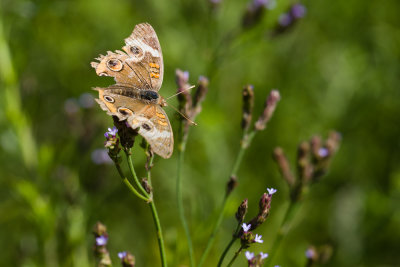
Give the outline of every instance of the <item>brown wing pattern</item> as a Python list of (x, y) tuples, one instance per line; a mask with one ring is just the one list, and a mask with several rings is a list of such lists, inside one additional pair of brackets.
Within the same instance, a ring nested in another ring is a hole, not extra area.
[(147, 104), (140, 100), (117, 94), (114, 94), (112, 89), (102, 88), (95, 88), (99, 93), (99, 99), (95, 99), (100, 105), (102, 109), (112, 116), (116, 116), (121, 120), (126, 120), (131, 128), (138, 129), (138, 133), (143, 136), (150, 145), (153, 151), (157, 154), (165, 158), (168, 158), (172, 155), (174, 143), (173, 136), (173, 132), (167, 116), (164, 110), (158, 104)]
[(129, 37), (124, 40), (126, 45), (122, 48), (124, 51), (118, 50), (114, 52), (108, 51), (106, 56), (101, 55), (96, 59), (100, 62), (92, 62), (91, 66), (96, 69), (97, 76), (113, 76), (117, 84), (133, 87), (139, 89), (144, 89), (158, 91), (161, 87), (163, 76), (163, 61), (161, 48), (156, 33), (150, 24), (146, 23), (142, 23), (137, 25)]

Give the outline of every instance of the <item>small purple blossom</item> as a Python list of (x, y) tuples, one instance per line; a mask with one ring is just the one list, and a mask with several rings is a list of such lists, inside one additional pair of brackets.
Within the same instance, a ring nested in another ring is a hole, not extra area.
[(246, 250), (245, 255), (246, 257), (249, 261), (253, 259), (254, 257), (254, 253), (247, 251)]
[(329, 150), (327, 148), (323, 147), (321, 147), (318, 151), (318, 155), (322, 158), (324, 158), (328, 156), (329, 154)]
[(107, 244), (108, 238), (108, 237), (102, 235), (96, 238), (96, 245), (99, 246), (105, 246)]
[(269, 2), (269, 0), (254, 0), (253, 2), (253, 6), (254, 8), (258, 8), (262, 6), (267, 7), (267, 6)]
[(248, 232), (250, 230), (251, 226), (251, 224), (246, 225), (246, 223), (243, 223), (242, 226), (244, 232)]
[(263, 242), (262, 238), (261, 240), (262, 236), (262, 235), (258, 235), (257, 233), (254, 239), (254, 242), (260, 243), (264, 243)]
[(311, 259), (315, 257), (315, 250), (311, 248), (310, 248), (306, 250), (305, 255), (307, 259)]
[(306, 8), (302, 5), (300, 4), (297, 4), (293, 5), (291, 9), (291, 13), (293, 17), (294, 18), (296, 19), (304, 17), (306, 12)]
[(268, 257), (269, 256), (268, 253), (266, 253), (260, 252), (261, 259), (264, 259)]
[(292, 22), (292, 18), (289, 14), (285, 13), (280, 15), (278, 21), (279, 25), (283, 26), (284, 27), (285, 27), (291, 24)]
[(127, 252), (125, 251), (121, 252), (120, 253), (119, 251), (118, 256), (121, 260), (127, 256)]
[(112, 128), (108, 128), (108, 131), (103, 135), (107, 138), (111, 137), (109, 136), (115, 137), (118, 131), (118, 130), (115, 126), (111, 129)]
[(267, 188), (268, 193), (270, 196), (277, 192), (277, 190), (273, 188)]

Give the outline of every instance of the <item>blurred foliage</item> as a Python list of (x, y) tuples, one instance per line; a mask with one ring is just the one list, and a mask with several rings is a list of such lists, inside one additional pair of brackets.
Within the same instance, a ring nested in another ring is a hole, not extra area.
[[(275, 261), (282, 266), (302, 266), (306, 263), (305, 252), (308, 246), (332, 245), (333, 255), (327, 266), (397, 266), (400, 262), (400, 138), (400, 67), (400, 22), (398, 18), (400, 2), (396, 0), (368, 2), (360, 0), (304, 1), (306, 16), (284, 32), (274, 33), (280, 16), (293, 2), (285, 0), (277, 1), (273, 9), (265, 11), (258, 23), (241, 31), (241, 20), (250, 2), (222, 0), (214, 6), (205, 0), (135, 1), (121, 0), (60, 0), (56, 1), (0, 0), (0, 182), (0, 266), (94, 266), (92, 226), (99, 220), (108, 226), (110, 257), (117, 263), (117, 252), (127, 250), (134, 254), (139, 266), (159, 266), (157, 243), (150, 213), (145, 204), (130, 195), (121, 182), (115, 169), (102, 155), (103, 134), (113, 121), (93, 103), (91, 87), (111, 85), (112, 79), (98, 78), (89, 63), (104, 51), (119, 49), (136, 24), (146, 21), (153, 25), (161, 42), (165, 65), (164, 84), (160, 94), (168, 96), (175, 92), (174, 73), (176, 68), (189, 71), (192, 85), (200, 74), (210, 78), (210, 89), (202, 111), (197, 120), (199, 125), (191, 129), (184, 168), (184, 199), (197, 257), (202, 253), (212, 225), (216, 209), (220, 205), (229, 173), (239, 146), (241, 113), (241, 91), (244, 85), (253, 83), (255, 91), (255, 113), (260, 114), (266, 96), (271, 88), (279, 88), (282, 99), (266, 131), (256, 136), (238, 173), (239, 185), (229, 200), (226, 216), (207, 265), (215, 265), (235, 226), (234, 213), (243, 199), (249, 198), (249, 216), (256, 214), (258, 200), (267, 187), (277, 188), (269, 218), (259, 230), (266, 242), (254, 248), (255, 252), (268, 252), (288, 203), (289, 192), (272, 159), (273, 148), (280, 145), (294, 162), (297, 144), (315, 134), (326, 136), (332, 128), (342, 133), (343, 142), (327, 176), (311, 188)], [(168, 160), (156, 158), (153, 174), (155, 196), (166, 241), (168, 257), (171, 266), (188, 263), (185, 235), (177, 217), (175, 194), (176, 156)], [(135, 158), (139, 175), (143, 175), (144, 154), (137, 146)], [(175, 129), (177, 120), (172, 110), (166, 108)], [(235, 266), (245, 266), (245, 259), (242, 255)]]

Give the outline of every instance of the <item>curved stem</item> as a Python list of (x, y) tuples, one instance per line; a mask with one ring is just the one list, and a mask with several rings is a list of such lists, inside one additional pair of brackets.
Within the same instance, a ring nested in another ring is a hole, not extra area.
[(243, 248), (243, 246), (241, 246), (237, 252), (235, 254), (231, 260), (228, 264), (227, 267), (231, 266), (241, 252)]
[(132, 175), (137, 186), (144, 196), (149, 199), (150, 197), (148, 193), (146, 191), (142, 186), (138, 178), (134, 168), (132, 160), (131, 151), (130, 149), (126, 150), (125, 151), (125, 152), (127, 159), (130, 171)]
[(270, 253), (268, 253), (272, 256), (268, 259), (268, 263), (267, 266), (271, 266), (271, 265), (279, 250), (279, 248), (283, 239), (286, 235), (289, 230), (291, 222), (298, 209), (300, 203), (296, 202), (290, 201), (289, 206), (286, 211), (284, 218), (282, 221), (281, 225), (280, 225), (278, 233), (273, 242), (271, 248)]
[(124, 175), (119, 164), (115, 164), (119, 174), (122, 179), (124, 183), (128, 188), (131, 192), (141, 199), (147, 202), (149, 201), (149, 199), (142, 195), (134, 188), (130, 182)]
[(178, 153), (177, 174), (176, 189), (177, 199), (178, 211), (181, 223), (184, 229), (188, 245), (188, 249), (190, 262), (190, 266), (195, 267), (195, 262), (191, 237), (189, 228), (184, 212), (183, 200), (182, 189), (182, 165), (183, 165), (185, 149), (186, 149), (187, 135), (185, 136), (183, 132), (182, 121), (180, 124), (180, 135), (181, 141), (178, 148)]
[(218, 263), (217, 267), (219, 267), (221, 266), (226, 255), (230, 249), (231, 247), (238, 237), (237, 236), (240, 229), (241, 224), (239, 223), (237, 227), (231, 240), (223, 252)]

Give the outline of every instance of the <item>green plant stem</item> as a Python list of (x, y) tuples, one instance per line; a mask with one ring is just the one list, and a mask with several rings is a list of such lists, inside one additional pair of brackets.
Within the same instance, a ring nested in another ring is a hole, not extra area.
[(226, 255), (230, 249), (231, 247), (238, 237), (237, 236), (241, 226), (241, 223), (238, 223), (238, 225), (231, 240), (223, 252), (221, 256), (217, 266), (219, 267), (222, 266), (223, 261)]
[(163, 267), (167, 267), (167, 260), (165, 250), (163, 237), (162, 230), (156, 207), (153, 199), (149, 203), (152, 213), (155, 226), (156, 226), (157, 236), (159, 248), (162, 264)]
[(176, 189), (177, 199), (178, 211), (181, 223), (184, 229), (188, 245), (188, 249), (190, 262), (190, 266), (195, 267), (195, 262), (191, 237), (187, 221), (184, 212), (183, 200), (182, 189), (182, 169), (184, 158), (185, 148), (186, 150), (187, 137), (183, 132), (183, 126), (181, 121), (180, 126), (180, 136), (181, 142), (179, 143), (178, 152), (177, 174)]
[(143, 200), (147, 202), (149, 201), (149, 199), (142, 195), (134, 188), (130, 182), (124, 175), (119, 164), (115, 163), (117, 164), (115, 164), (119, 174), (122, 179), (124, 183), (132, 193), (133, 193), (138, 197)]
[[(201, 267), (206, 259), (214, 241), (223, 219), (224, 212), (226, 205), (228, 199), (230, 194), (225, 194), (222, 203), (218, 212), (218, 217), (214, 226), (211, 234), (208, 241), (205, 249), (202, 255), (198, 266)], [(229, 177), (236, 176), (244, 155), (245, 151), (249, 146), (257, 131), (251, 131), (250, 133), (244, 132), (241, 141), (241, 145), (234, 164), (231, 173)]]
[[(134, 168), (130, 151), (130, 149), (125, 151), (126, 154), (129, 167), (131, 173), (134, 178), (136, 184), (148, 200), (149, 201), (147, 201), (150, 206), (155, 226), (156, 227), (157, 237), (159, 248), (162, 266), (163, 267), (167, 267), (167, 260), (166, 256), (164, 243), (161, 226), (158, 214), (155, 203), (154, 204), (154, 199), (152, 199), (150, 194), (146, 192), (146, 191), (140, 183)], [(133, 189), (133, 186), (127, 181), (130, 185)], [(148, 175), (149, 177), (149, 172)]]
[(289, 231), (292, 220), (298, 209), (300, 205), (300, 203), (298, 202), (290, 201), (289, 205), (287, 209), (278, 231), (277, 235), (274, 240), (271, 247), (269, 255), (272, 257), (268, 258), (268, 262), (267, 266), (271, 266), (271, 265), (279, 250), (279, 248), (283, 239)]
[(125, 150), (125, 152), (127, 159), (129, 168), (132, 175), (137, 186), (144, 196), (149, 199), (150, 197), (149, 195), (146, 191), (142, 186), (140, 182), (134, 169), (133, 163), (132, 161), (131, 150), (129, 149), (130, 150)]
[(237, 252), (235, 254), (231, 260), (228, 264), (227, 267), (231, 266), (241, 252), (243, 248), (243, 246), (241, 246)]

